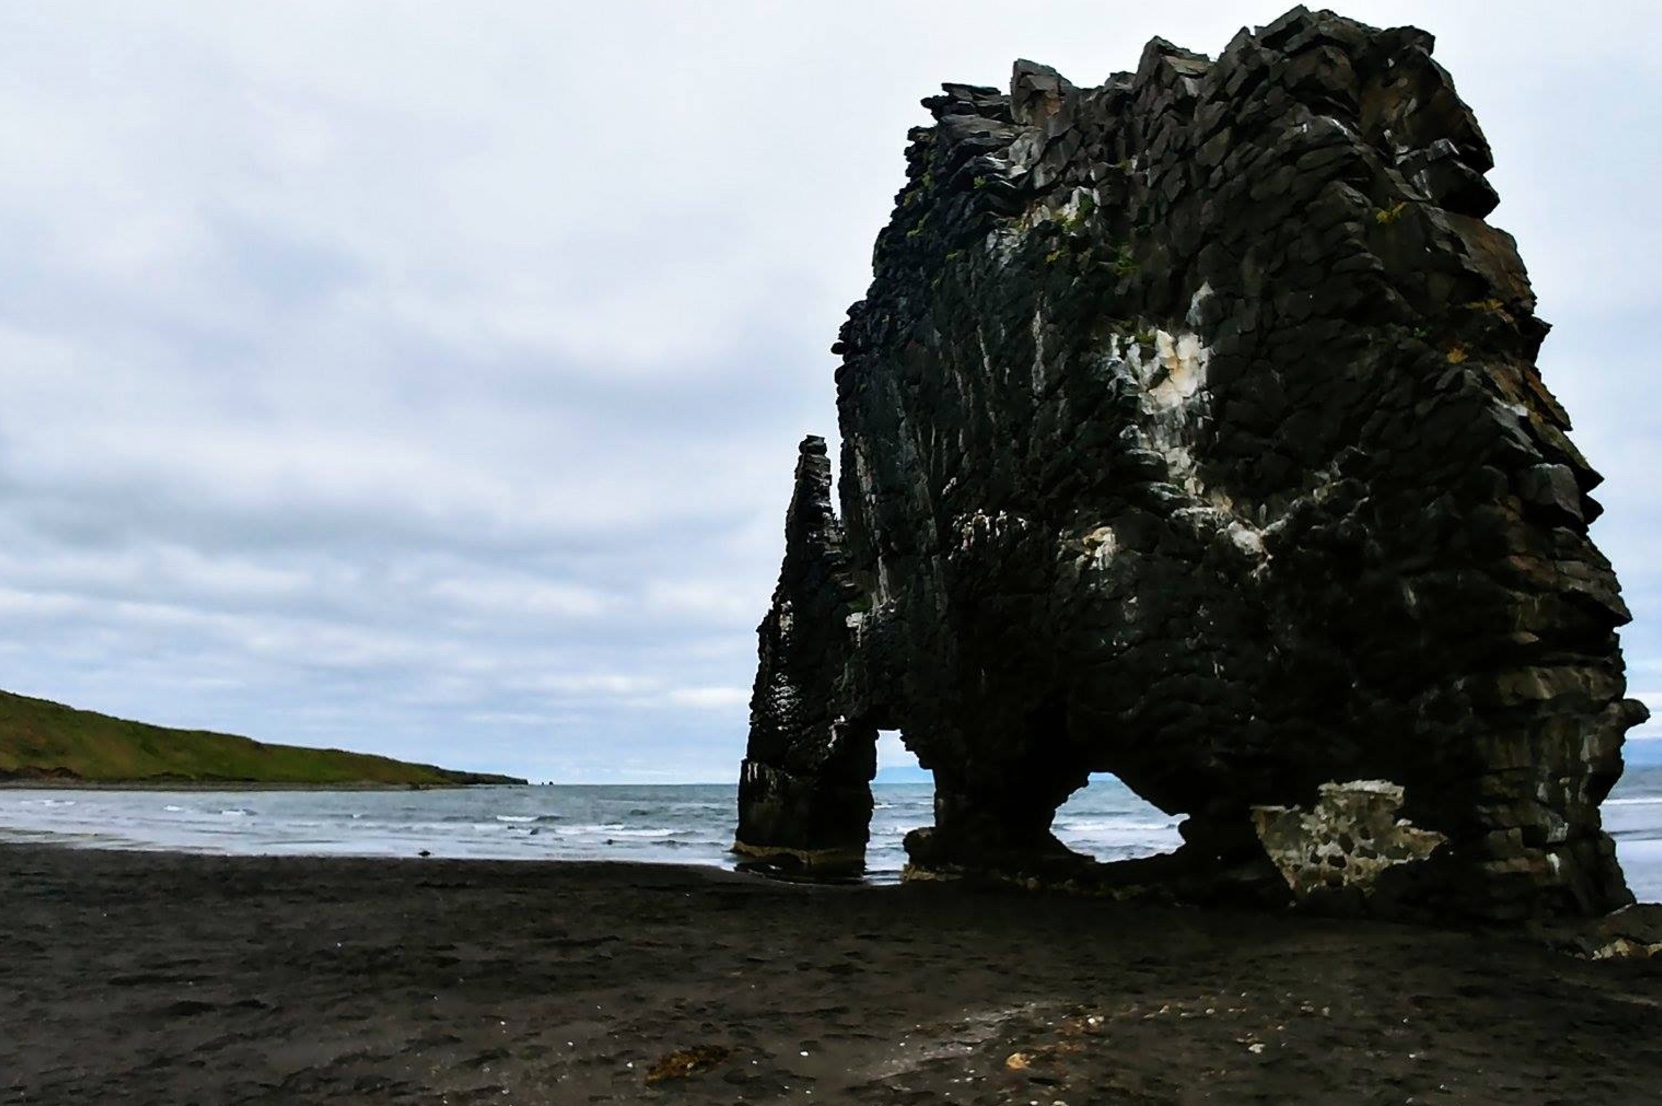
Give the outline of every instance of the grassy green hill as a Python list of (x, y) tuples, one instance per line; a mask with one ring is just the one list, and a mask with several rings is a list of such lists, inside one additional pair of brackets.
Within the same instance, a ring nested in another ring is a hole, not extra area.
[(261, 743), (245, 737), (201, 731), (178, 730), (122, 720), (0, 690), (0, 779), (52, 779), (106, 783), (214, 782), (311, 785), (386, 784), (447, 785), (525, 782), (509, 777), (460, 772), (373, 755)]

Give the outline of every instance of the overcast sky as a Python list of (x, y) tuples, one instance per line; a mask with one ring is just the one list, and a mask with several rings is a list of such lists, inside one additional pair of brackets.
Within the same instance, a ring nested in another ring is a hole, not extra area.
[[(947, 80), (1003, 85), (1017, 55), (1053, 64), (1082, 85), (1131, 67), (1152, 34), (1215, 55), (1241, 25), (1272, 20), (1284, 3), (581, 3), (79, 3), (15, 0), (0, 12), (0, 687), (123, 716), (560, 780), (732, 779), (742, 754), (755, 631), (775, 579), (796, 441), (835, 430), (830, 342), (869, 279), (870, 246), (901, 182), (906, 128), (927, 121), (917, 102)], [(1637, 619), (1626, 635), (1634, 691), (1662, 706), (1662, 523), (1656, 340), (1662, 219), (1662, 7), (1554, 4), (1351, 3), (1343, 10), (1370, 23), (1425, 26), (1494, 144), (1502, 205), (1490, 219), (1516, 234), (1553, 332), (1541, 368), (1576, 420), (1578, 443), (1608, 478), (1595, 537), (1616, 563)]]

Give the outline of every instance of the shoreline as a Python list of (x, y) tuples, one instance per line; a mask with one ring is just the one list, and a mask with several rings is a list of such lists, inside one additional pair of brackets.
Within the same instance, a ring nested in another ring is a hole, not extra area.
[(415, 853), (343, 852), (311, 853), (277, 852), (223, 852), (195, 850), (162, 845), (150, 846), (128, 842), (110, 843), (52, 831), (0, 830), (0, 859), (9, 850), (38, 850), (125, 855), (139, 857), (261, 862), (272, 861), (308, 863), (421, 864), (545, 866), (644, 867), (682, 873), (725, 873), (749, 879), (800, 885), (899, 886), (901, 878), (885, 879), (878, 873), (838, 880), (806, 878), (743, 868), (744, 860), (731, 853), (732, 860), (686, 861), (676, 862), (642, 858), (596, 858), (545, 856), (449, 856)]
[(784, 883), (724, 869), (644, 863), (216, 856), (0, 844), (0, 935), (9, 968), (0, 981), (0, 1101), (339, 1103), (518, 1102), (854, 1102), (871, 1104), (1045, 1102), (1450, 1102), (1540, 1106), (1555, 1102), (1648, 1103), (1662, 1083), (1662, 961), (1580, 961), (1516, 937), (1293, 916), (1127, 904), (940, 884), (889, 886)]
[(496, 782), (488, 783), (388, 783), (373, 781), (317, 783), (266, 781), (213, 781), (191, 780), (92, 781), (77, 779), (45, 778), (34, 779), (0, 778), (0, 790), (48, 790), (57, 791), (214, 792), (309, 791), (328, 792), (449, 790), (533, 786), (529, 784)]

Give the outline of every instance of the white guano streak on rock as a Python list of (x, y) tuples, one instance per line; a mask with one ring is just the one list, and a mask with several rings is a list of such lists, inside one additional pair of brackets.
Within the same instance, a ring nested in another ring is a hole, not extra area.
[(1101, 199), (1097, 190), (1081, 187), (1073, 187), (1067, 194), (1065, 199), (1059, 204), (1036, 203), (1023, 212), (1014, 225), (1018, 240), (1037, 227), (1047, 222), (1058, 222), (1072, 236), (1083, 229), (1082, 224), (1087, 215), (1101, 206)]
[(993, 516), (980, 509), (969, 514), (960, 516), (955, 521), (960, 540), (959, 552), (967, 553), (977, 546), (989, 543), (998, 543), (1025, 532), (1030, 528), (1031, 522), (1026, 518), (1000, 510)]
[(782, 721), (794, 717), (801, 699), (799, 691), (788, 675), (777, 672), (769, 683), (766, 698), (774, 718)]
[(1101, 526), (1085, 534), (1082, 539), (1085, 555), (1091, 567), (1100, 570), (1106, 569), (1112, 561), (1117, 550), (1117, 538), (1112, 528), (1108, 526)]
[[(1144, 417), (1132, 424), (1138, 447), (1163, 456), (1170, 478), (1194, 503), (1173, 512), (1173, 520), (1192, 528), (1197, 537), (1215, 537), (1227, 542), (1236, 552), (1265, 564), (1269, 560), (1259, 528), (1235, 511), (1231, 497), (1219, 489), (1206, 488), (1200, 479), (1195, 452), (1199, 430), (1210, 416), (1211, 396), (1205, 385), (1211, 353), (1197, 333), (1155, 330), (1152, 351), (1132, 337), (1116, 336), (1109, 340), (1108, 371), (1129, 374), (1142, 391), (1140, 405)], [(1117, 549), (1112, 529), (1102, 525), (1063, 542), (1080, 551), (1075, 561), (1080, 570), (1105, 571), (1112, 563)], [(1211, 291), (1205, 284), (1191, 301), (1189, 315), (1192, 322)]]
[(1145, 417), (1135, 424), (1141, 446), (1165, 457), (1172, 480), (1188, 494), (1200, 499), (1203, 492), (1193, 451), (1197, 429), (1210, 412), (1210, 394), (1205, 387), (1210, 352), (1197, 335), (1187, 332), (1176, 335), (1157, 329), (1152, 357), (1145, 358), (1145, 346), (1131, 338), (1122, 346), (1119, 337), (1111, 341), (1111, 356), (1128, 366), (1143, 392), (1141, 407)]
[(1033, 345), (1033, 354), (1030, 378), (1032, 392), (1036, 397), (1044, 392), (1046, 382), (1044, 327), (1044, 306), (1042, 298), (1036, 302), (1030, 326)]

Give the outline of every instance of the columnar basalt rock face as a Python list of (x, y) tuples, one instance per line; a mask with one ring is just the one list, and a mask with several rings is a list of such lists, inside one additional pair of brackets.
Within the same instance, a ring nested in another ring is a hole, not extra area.
[[(1378, 30), (1303, 8), (1232, 41), (1215, 61), (1155, 39), (1134, 72), (1082, 89), (1045, 67), (1018, 61), (1010, 92), (953, 84), (926, 101), (936, 125), (912, 131), (907, 185), (875, 249), (875, 279), (837, 343), (843, 533), (816, 499), (812, 527), (798, 519), (819, 484), (799, 478), (783, 577), (763, 637), (739, 840), (759, 853), (787, 849), (846, 848), (857, 835), (825, 810), (863, 788), (854, 746), (893, 726), (936, 777), (936, 825), (908, 839), (914, 866), (936, 872), (1084, 871), (1049, 833), (1053, 810), (1093, 772), (1110, 772), (1184, 822), (1183, 870), (1232, 874), (1283, 896), (1320, 894), (1270, 861), (1261, 832), (1270, 825), (1283, 860), (1304, 820), (1268, 817), (1262, 808), (1319, 810), (1323, 785), (1378, 780), (1423, 845), (1365, 881), (1364, 906), (1382, 913), (1518, 917), (1603, 912), (1630, 900), (1597, 807), (1620, 774), (1623, 735), (1644, 713), (1626, 694), (1615, 628), (1629, 619), (1610, 566), (1588, 539), (1598, 478), (1566, 435), (1570, 422), (1533, 365), (1546, 332), (1512, 238), (1483, 221), (1496, 204), (1488, 143), (1419, 29)], [(1346, 903), (1361, 885), (1332, 876)]]
[(861, 870), (873, 804), (868, 783), (874, 774), (876, 729), (851, 723), (839, 713), (845, 667), (852, 652), (850, 623), (858, 593), (848, 575), (842, 552), (842, 532), (831, 503), (831, 471), (824, 439), (810, 436), (801, 445), (786, 529), (787, 552), (770, 611), (759, 629), (761, 658), (752, 696), (749, 750), (741, 771), (740, 814), (736, 851), (803, 870), (829, 874)]

